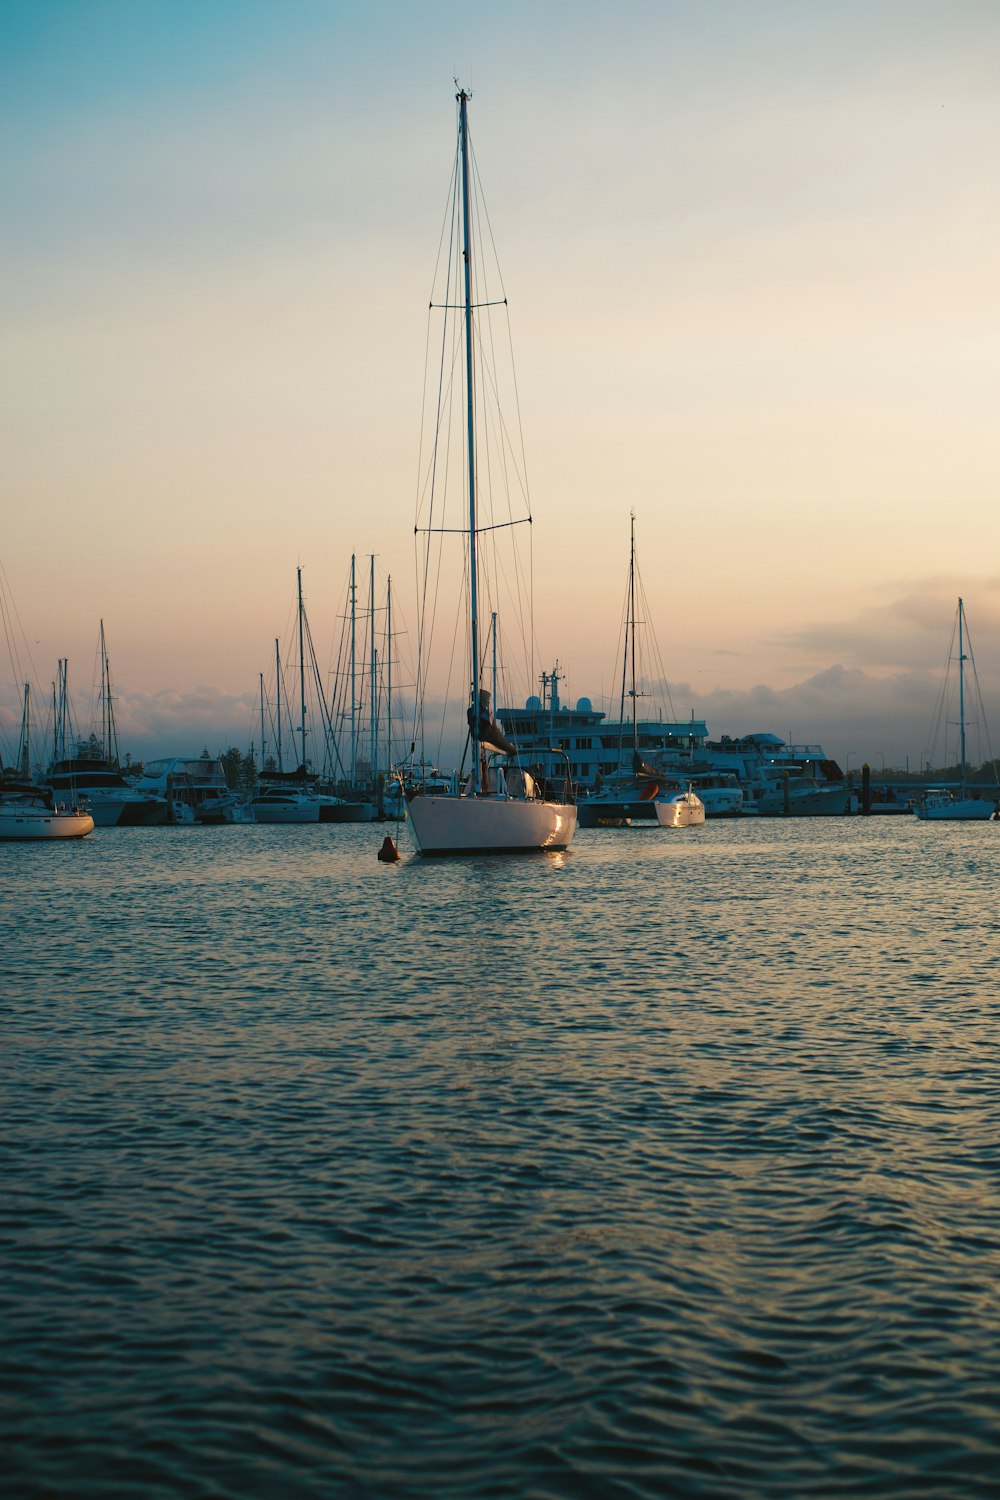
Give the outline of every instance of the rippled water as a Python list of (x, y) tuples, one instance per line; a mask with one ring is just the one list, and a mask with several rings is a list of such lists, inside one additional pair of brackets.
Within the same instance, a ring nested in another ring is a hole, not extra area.
[(79, 846), (0, 846), (3, 1051), (0, 1402), (4, 1493), (13, 1496), (333, 1497), (995, 1496), (1000, 1493), (1000, 1059), (997, 1042), (999, 825), (944, 826), (873, 817), (580, 833), (569, 854), (516, 860), (377, 863), (383, 828), (99, 830)]

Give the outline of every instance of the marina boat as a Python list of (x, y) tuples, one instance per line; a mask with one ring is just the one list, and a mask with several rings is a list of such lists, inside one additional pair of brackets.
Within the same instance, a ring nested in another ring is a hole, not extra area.
[[(518, 853), (566, 848), (573, 838), (578, 818), (567, 766), (562, 794), (539, 781), (519, 765), (517, 750), (490, 713), (490, 702), (495, 701), (496, 665), (492, 690), (485, 689), (482, 680), (484, 638), (481, 631), (480, 596), (497, 577), (495, 551), (493, 568), (486, 567), (480, 548), (497, 542), (497, 528), (510, 526), (509, 512), (483, 515), (478, 453), (490, 454), (494, 433), (507, 429), (477, 422), (476, 361), (480, 360), (480, 388), (488, 388), (495, 374), (490, 317), (491, 298), (474, 252), (473, 226), (484, 223), (485, 214), (473, 213), (467, 92), (461, 88), (457, 96), (459, 119), (451, 220), (455, 236), (454, 274), (461, 286), (450, 281), (440, 307), (445, 313), (445, 336), (441, 341), (443, 371), (447, 371), (450, 347), (464, 349), (465, 398), (463, 432), (466, 489), (461, 503), (467, 506), (463, 527), (467, 557), (455, 576), (466, 577), (468, 748), (472, 768), (458, 796), (415, 787), (410, 791), (409, 823), (419, 854), (436, 855)], [(442, 493), (435, 497), (433, 484), (422, 492), (428, 496), (427, 526), (417, 528), (429, 547), (440, 544), (446, 524), (441, 518)], [(456, 311), (461, 312), (460, 345), (450, 346), (447, 335)], [(434, 444), (436, 454), (448, 403), (439, 407)], [(427, 614), (420, 638), (426, 645), (433, 630)], [(505, 471), (514, 458), (505, 448), (500, 466)], [(443, 473), (449, 465), (431, 461), (431, 473)], [(493, 657), (497, 659), (496, 613), (493, 617)]]
[(164, 795), (141, 791), (127, 781), (117, 766), (110, 760), (79, 755), (74, 758), (55, 761), (49, 766), (45, 780), (56, 802), (68, 805), (85, 804), (98, 827), (123, 826), (160, 826), (167, 822), (168, 806)]
[(656, 816), (660, 827), (671, 828), (681, 828), (703, 825), (706, 817), (704, 804), (691, 788), (685, 791), (669, 793), (658, 796), (654, 801)]
[(689, 789), (697, 793), (703, 804), (706, 819), (737, 817), (744, 815), (747, 807), (743, 792), (734, 774), (729, 772), (703, 772), (689, 777)]
[(198, 815), (203, 805), (210, 807), (229, 797), (230, 793), (221, 761), (206, 754), (196, 758), (172, 757), (146, 762), (135, 784), (137, 792), (164, 797), (167, 807), (166, 824), (193, 825), (199, 821)]
[(850, 789), (846, 784), (825, 784), (815, 777), (792, 768), (761, 767), (756, 776), (746, 787), (747, 801), (746, 812), (763, 816), (790, 816), (794, 817), (843, 816), (849, 809)]
[(58, 689), (54, 683), (53, 757), (43, 779), (52, 792), (55, 804), (86, 807), (98, 827), (123, 826), (159, 826), (167, 821), (167, 805), (164, 795), (139, 791), (121, 772), (116, 719), (104, 625), (101, 619), (99, 639), (100, 667), (99, 705), (100, 719), (88, 737), (75, 734), (69, 688), (69, 659), (58, 661)]
[(218, 825), (240, 823), (248, 823), (254, 821), (249, 803), (234, 791), (212, 797), (206, 797), (199, 804), (195, 812), (195, 821), (203, 825)]
[(724, 737), (718, 741), (707, 740), (699, 753), (698, 770), (705, 769), (715, 777), (727, 775), (733, 778), (743, 794), (743, 815), (807, 817), (844, 815), (849, 810), (850, 788), (840, 768), (819, 745), (793, 745), (771, 733), (757, 732), (737, 738)]
[(654, 802), (660, 784), (654, 782), (644, 784), (636, 783), (631, 798), (626, 787), (621, 786), (607, 792), (599, 792), (589, 797), (581, 799), (578, 805), (578, 826), (585, 829), (597, 827), (626, 827), (638, 823), (654, 824), (657, 820)]
[(80, 838), (92, 832), (95, 825), (92, 814), (76, 807), (57, 806), (50, 789), (33, 785), (27, 782), (4, 779), (0, 781), (0, 840), (43, 840)]
[[(635, 535), (635, 518), (633, 513), (630, 525), (630, 547), (620, 699), (619, 742), (617, 746), (617, 773), (611, 786), (600, 790), (579, 804), (579, 822), (581, 827), (607, 826), (618, 827), (659, 820), (655, 800), (662, 789), (663, 778), (644, 763), (639, 753), (636, 659), (636, 595), (637, 581)], [(624, 771), (623, 744), (626, 722), (626, 696), (631, 709), (631, 722), (628, 740), (631, 751), (631, 773)], [(557, 683), (557, 671), (552, 674)]]
[(962, 789), (957, 796), (953, 790), (947, 787), (926, 788), (914, 807), (915, 815), (922, 820), (935, 821), (985, 821), (994, 817), (996, 804), (993, 799), (969, 795)]
[(314, 824), (321, 821), (321, 807), (325, 802), (335, 800), (321, 797), (317, 790), (315, 775), (310, 774), (305, 764), (301, 764), (294, 772), (267, 771), (261, 775), (249, 805), (251, 820), (261, 824)]
[[(970, 661), (975, 676), (975, 664), (967, 629), (963, 601), (961, 596), (958, 600), (956, 623), (958, 650), (957, 658), (960, 783), (957, 794), (948, 787), (927, 788), (915, 806), (916, 817), (929, 821), (981, 821), (991, 819), (1000, 804), (1000, 785), (987, 796), (971, 792), (967, 784), (966, 714), (965, 691), (965, 662)], [(942, 703), (947, 689), (947, 671), (945, 685), (942, 694)], [(954, 659), (949, 651), (949, 664)], [(969, 648), (967, 656), (965, 648), (967, 644)]]

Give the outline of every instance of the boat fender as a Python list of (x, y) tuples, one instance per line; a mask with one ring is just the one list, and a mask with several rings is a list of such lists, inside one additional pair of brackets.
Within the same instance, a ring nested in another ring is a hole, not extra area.
[(397, 848), (391, 836), (386, 835), (381, 846), (377, 856), (380, 861), (387, 862), (395, 862), (399, 860), (400, 856)]

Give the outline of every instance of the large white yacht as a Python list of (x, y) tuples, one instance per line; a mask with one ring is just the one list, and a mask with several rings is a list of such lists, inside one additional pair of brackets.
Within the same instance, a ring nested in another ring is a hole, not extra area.
[[(642, 763), (675, 787), (694, 786), (708, 818), (744, 815), (775, 816), (843, 815), (848, 810), (850, 789), (840, 768), (818, 744), (789, 744), (775, 734), (762, 732), (710, 741), (705, 721), (692, 717), (688, 720), (637, 719), (635, 737)], [(595, 794), (580, 801), (580, 826), (588, 826), (588, 810), (595, 812), (594, 822), (655, 818), (655, 810), (643, 794), (643, 784), (636, 781), (631, 796), (625, 790), (633, 773), (633, 724), (610, 720), (584, 696), (572, 708), (559, 703), (559, 671), (543, 674), (543, 697), (532, 696), (522, 709), (506, 707), (499, 712), (507, 733), (518, 741), (524, 763), (538, 776), (558, 774), (563, 756), (568, 757), (574, 782)], [(619, 788), (618, 794), (606, 790), (609, 784)]]
[(75, 758), (54, 761), (49, 767), (45, 779), (56, 801), (72, 805), (84, 802), (98, 827), (125, 826), (159, 826), (166, 823), (168, 810), (165, 794), (139, 790), (125, 779), (117, 765), (107, 759), (79, 755)]

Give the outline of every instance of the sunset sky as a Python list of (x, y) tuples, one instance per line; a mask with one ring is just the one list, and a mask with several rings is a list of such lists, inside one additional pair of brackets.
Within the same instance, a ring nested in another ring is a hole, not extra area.
[[(258, 681), (289, 621), (299, 564), (317, 648), (329, 655), (352, 551), (392, 575), (402, 617), (415, 623), (413, 534), (427, 305), (454, 147), (456, 75), (471, 91), (474, 140), (510, 304), (532, 499), (537, 635), (545, 665), (559, 659), (570, 699), (611, 693), (633, 509), (645, 589), (677, 712), (706, 717), (714, 734), (768, 729), (875, 766), (923, 757), (959, 592), (965, 597), (988, 718), (1000, 754), (1000, 421), (1000, 7), (992, 0), (890, 0), (463, 4), (225, 0), (43, 1), (0, 10), (0, 417), (4, 518), (0, 557), (38, 682), (48, 685), (62, 656), (87, 700), (100, 618), (108, 633), (123, 745), (137, 757), (246, 744), (254, 736)], [(5, 661), (0, 677), (5, 754), (19, 713), (18, 665)]]

